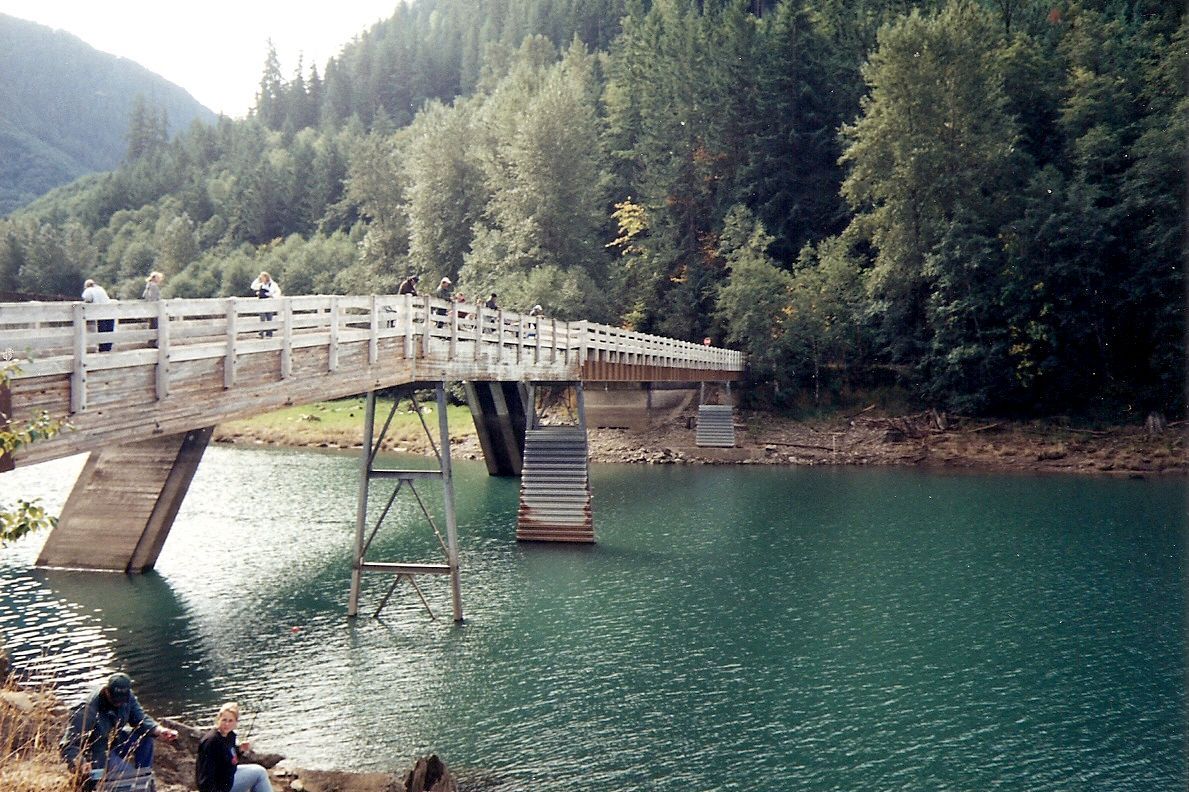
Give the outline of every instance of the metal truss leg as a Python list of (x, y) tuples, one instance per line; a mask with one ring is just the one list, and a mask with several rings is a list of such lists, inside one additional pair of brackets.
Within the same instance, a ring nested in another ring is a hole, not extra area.
[[(418, 574), (449, 574), (453, 616), (455, 623), (463, 622), (457, 528), (450, 450), (445, 384), (437, 383), (435, 389), (436, 401), (439, 417), (439, 436), (437, 444), (418, 406), (414, 393), (410, 395), (412, 404), (439, 462), (439, 471), (380, 469), (375, 466), (376, 457), (399, 405), (398, 399), (379, 433), (375, 438), (375, 392), (367, 393), (364, 421), (364, 431), (351, 584), (347, 616), (358, 616), (362, 576), (365, 571), (390, 573), (397, 575), (374, 613), (378, 617), (402, 577), (408, 579), (433, 619), (433, 612), (414, 578)], [(367, 560), (367, 552), (402, 488), (408, 488), (436, 536), (447, 562), (442, 564), (372, 562)], [(439, 477), (443, 487), (443, 500), (446, 522), (445, 540), (417, 490), (417, 482)], [(396, 478), (397, 484), (371, 529), (367, 533), (369, 488), (371, 478)]]

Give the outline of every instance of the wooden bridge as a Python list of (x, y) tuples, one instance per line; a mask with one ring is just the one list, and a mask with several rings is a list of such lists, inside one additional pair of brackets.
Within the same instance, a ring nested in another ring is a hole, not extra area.
[(422, 297), (373, 295), (169, 300), (98, 305), (81, 303), (0, 303), (0, 358), (17, 366), (6, 391), (0, 389), (0, 410), (16, 426), (42, 415), (69, 420), (69, 430), (0, 458), (0, 465), (19, 466), (83, 452), (93, 452), (38, 563), (136, 571), (153, 565), (215, 424), (285, 406), (363, 394), (394, 386), (464, 381), (491, 473), (520, 474), (526, 425), (534, 419), (515, 398), (519, 387), (545, 383), (730, 381), (742, 376), (742, 353), (582, 321), (566, 322)]

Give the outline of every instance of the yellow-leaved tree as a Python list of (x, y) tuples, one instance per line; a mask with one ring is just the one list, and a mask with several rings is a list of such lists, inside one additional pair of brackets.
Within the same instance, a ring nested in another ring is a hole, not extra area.
[[(20, 448), (38, 441), (52, 438), (67, 426), (65, 421), (52, 418), (44, 411), (24, 424), (15, 425), (10, 422), (10, 416), (0, 409), (0, 471), (12, 467), (12, 456)], [(57, 519), (49, 514), (36, 498), (28, 499), (19, 498), (13, 503), (0, 501), (0, 544), (6, 544), (32, 532), (53, 526)], [(7, 391), (11, 380), (20, 370), (16, 363), (10, 361), (0, 367), (0, 394)], [(0, 403), (7, 403), (9, 399), (2, 399)]]

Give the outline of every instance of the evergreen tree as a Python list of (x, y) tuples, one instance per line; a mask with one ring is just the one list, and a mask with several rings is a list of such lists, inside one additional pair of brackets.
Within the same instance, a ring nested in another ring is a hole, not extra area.
[(128, 146), (125, 158), (126, 162), (134, 163), (150, 155), (160, 152), (168, 142), (167, 128), (168, 124), (165, 108), (156, 108), (150, 105), (143, 95), (137, 95), (130, 114), (129, 129), (127, 136)]
[(847, 144), (843, 160), (849, 167), (842, 191), (856, 213), (847, 233), (869, 241), (876, 251), (870, 284), (888, 350), (896, 362), (918, 361), (930, 347), (927, 300), (939, 274), (937, 264), (926, 270), (930, 255), (954, 225), (971, 219), (1002, 217), (1013, 171), (1012, 157), (1017, 131), (1007, 112), (997, 48), (999, 37), (993, 17), (970, 0), (951, 0), (938, 15), (927, 17), (916, 11), (879, 32), (879, 47), (864, 70), (871, 94), (863, 101), (861, 118), (843, 130)]
[(271, 129), (279, 129), (284, 122), (286, 111), (286, 90), (278, 56), (275, 47), (270, 38), (253, 114), (262, 124)]

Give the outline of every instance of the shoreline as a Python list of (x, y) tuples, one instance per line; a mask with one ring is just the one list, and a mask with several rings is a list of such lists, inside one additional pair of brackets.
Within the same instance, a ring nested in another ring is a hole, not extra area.
[[(693, 412), (686, 411), (643, 430), (591, 429), (589, 435), (590, 461), (612, 464), (649, 464), (898, 467), (960, 474), (1083, 475), (1141, 479), (1189, 474), (1183, 423), (1150, 434), (1143, 426), (1118, 426), (1101, 429), (1074, 428), (1057, 421), (1001, 421), (945, 416), (930, 412), (906, 416), (880, 415), (870, 408), (856, 414), (801, 421), (761, 412), (741, 411), (736, 416), (737, 448), (698, 448), (694, 445)], [(287, 761), (270, 774), (274, 789), (298, 792), (395, 792), (404, 788), (402, 769), (385, 772), (303, 768)], [(214, 442), (292, 448), (359, 449), (353, 433), (341, 427), (328, 432), (316, 422), (302, 422), (299, 430), (280, 435), (265, 425), (246, 420), (217, 427)], [(158, 777), (160, 792), (188, 792), (193, 762), (163, 746), (160, 757), (169, 768)], [(475, 792), (504, 788), (506, 780), (477, 768), (460, 767), (452, 772), (458, 792)], [(455, 458), (479, 460), (483, 458), (474, 431), (460, 432), (451, 443)], [(386, 451), (429, 454), (428, 444), (404, 434), (386, 445)], [(48, 700), (38, 708), (49, 729), (45, 733), (55, 743), (63, 711)], [(29, 771), (59, 776), (62, 766), (53, 754)], [(37, 787), (57, 792), (68, 787)], [(0, 716), (8, 704), (0, 698)]]
[[(35, 685), (27, 687), (0, 662), (0, 731), (0, 748), (8, 761), (0, 764), (0, 788), (41, 792), (76, 792), (80, 787), (81, 777), (61, 759), (57, 743), (68, 718), (68, 708), (51, 688)], [(243, 756), (246, 761), (260, 764), (266, 769), (273, 792), (431, 792), (432, 782), (444, 773), (450, 785), (432, 788), (460, 792), (480, 792), (501, 787), (504, 782), (492, 775), (476, 769), (451, 770), (435, 756), (410, 757), (403, 768), (388, 772), (308, 769), (286, 763), (284, 755), (254, 748)], [(200, 727), (168, 716), (157, 718), (158, 723), (178, 731), (178, 739), (171, 743), (157, 741), (154, 747), (153, 770), (157, 792), (193, 792), (198, 742), (209, 726)]]
[[(594, 463), (645, 464), (831, 466), (890, 466), (975, 473), (1074, 474), (1114, 477), (1181, 476), (1189, 474), (1184, 431), (1180, 422), (1151, 435), (1143, 426), (1115, 426), (1104, 429), (1075, 428), (1056, 421), (977, 420), (929, 412), (904, 416), (882, 415), (869, 408), (855, 415), (838, 415), (802, 421), (766, 412), (740, 411), (736, 416), (736, 448), (698, 448), (694, 442), (694, 413), (690, 410), (641, 430), (588, 428), (589, 459)], [(314, 422), (283, 433), (250, 419), (216, 426), (213, 443), (349, 450), (361, 448), (358, 434), (336, 429), (327, 431)], [(383, 450), (395, 453), (432, 454), (424, 435), (407, 435), (385, 441)], [(478, 438), (469, 430), (452, 438), (452, 455), (457, 459), (482, 460)]]

